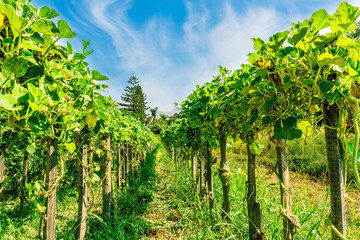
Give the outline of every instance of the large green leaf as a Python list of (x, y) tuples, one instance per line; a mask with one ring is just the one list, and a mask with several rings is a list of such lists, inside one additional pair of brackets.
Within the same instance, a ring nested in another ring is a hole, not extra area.
[(14, 8), (8, 4), (0, 3), (0, 13), (4, 13), (7, 17), (9, 21), (10, 25), (11, 28), (15, 38), (19, 36), (20, 32), (24, 30), (29, 22), (30, 21), (26, 19), (18, 16), (16, 13)]
[(356, 59), (352, 58), (348, 58), (348, 62), (347, 60), (348, 67), (347, 67), (349, 75), (353, 77), (359, 77), (360, 75), (360, 61)]
[(358, 18), (360, 14), (359, 10), (358, 12), (358, 7), (354, 7), (350, 5), (350, 4), (346, 2), (342, 2), (339, 6), (336, 12), (328, 19), (332, 32), (336, 33), (339, 35), (353, 30), (357, 27), (354, 23)]
[(27, 145), (26, 150), (30, 155), (34, 154), (35, 153), (37, 148), (35, 144), (33, 143), (29, 145)]
[(40, 19), (42, 20), (37, 21), (32, 24), (31, 29), (35, 32), (42, 33), (47, 35), (54, 36), (56, 32), (56, 26), (52, 21), (44, 19)]
[(339, 91), (334, 84), (329, 81), (323, 80), (322, 82), (321, 80), (319, 87), (322, 94), (325, 99), (332, 103), (339, 99), (341, 96)]
[(265, 42), (260, 38), (252, 38), (252, 40), (254, 43), (254, 49), (258, 51), (261, 51), (265, 44)]
[(76, 37), (76, 33), (72, 32), (71, 28), (69, 27), (68, 23), (63, 20), (59, 20), (58, 23), (58, 28), (60, 32), (61, 33), (57, 36), (60, 38), (74, 38)]
[(268, 45), (268, 46), (274, 50), (277, 50), (285, 41), (289, 33), (289, 31), (287, 30), (283, 32), (279, 32), (270, 37), (270, 39)]
[(329, 26), (328, 18), (331, 16), (323, 9), (321, 9), (314, 13), (313, 13), (310, 19), (312, 22), (310, 31), (314, 34), (315, 34), (322, 29), (323, 29)]
[(346, 64), (346, 62), (339, 56), (334, 56), (331, 54), (327, 52), (324, 53), (319, 55), (317, 60), (320, 67), (327, 65), (336, 65), (340, 67), (344, 67)]
[(70, 153), (74, 153), (76, 149), (76, 144), (73, 142), (69, 143), (65, 143), (65, 147)]
[(110, 79), (106, 76), (102, 75), (99, 71), (95, 70), (93, 70), (92, 72), (91, 70), (92, 80), (97, 80), (99, 81), (104, 80), (108, 80)]
[(49, 129), (50, 125), (48, 122), (48, 121), (47, 117), (41, 114), (42, 115), (34, 116), (33, 116), (28, 119), (28, 123), (29, 123), (33, 131), (38, 132), (47, 131)]
[(359, 53), (360, 46), (360, 42), (352, 39), (343, 35), (336, 41), (336, 45), (339, 46), (340, 46), (348, 50), (349, 52), (347, 55), (351, 56), (349, 57), (360, 58), (360, 51)]
[(96, 126), (98, 119), (99, 115), (98, 115), (97, 111), (92, 111), (91, 113), (87, 114), (85, 118), (85, 123), (89, 126), (87, 127), (91, 130), (94, 129), (95, 125)]
[(250, 58), (248, 58), (248, 62), (251, 64), (253, 64), (258, 61), (262, 59), (262, 57), (260, 53), (256, 52), (254, 53), (248, 53), (248, 55), (246, 55)]
[(287, 40), (288, 42), (294, 46), (306, 36), (308, 32), (309, 28), (309, 21), (307, 20), (300, 24), (293, 24), (293, 28), (291, 29), (290, 36)]
[(297, 120), (296, 118), (292, 116), (285, 119), (281, 119), (276, 122), (274, 128), (274, 135), (275, 139), (283, 139), (292, 140), (300, 138), (302, 135), (302, 131), (299, 129), (297, 129)]
[(12, 74), (16, 77), (21, 77), (25, 75), (27, 71), (30, 66), (29, 62), (22, 57), (16, 56), (16, 55), (8, 59), (3, 63), (1, 67), (2, 71), (4, 71), (5, 74)]
[(262, 148), (265, 146), (257, 144), (254, 140), (249, 146), (249, 148), (252, 153), (256, 155), (260, 155), (262, 151)]
[(51, 9), (45, 6), (46, 7), (42, 7), (39, 12), (39, 15), (44, 18), (51, 19), (56, 17), (60, 15), (60, 14), (53, 9)]
[(17, 99), (14, 95), (8, 94), (0, 94), (0, 107), (1, 107), (7, 110), (12, 110), (14, 109), (13, 106), (14, 105), (17, 103)]

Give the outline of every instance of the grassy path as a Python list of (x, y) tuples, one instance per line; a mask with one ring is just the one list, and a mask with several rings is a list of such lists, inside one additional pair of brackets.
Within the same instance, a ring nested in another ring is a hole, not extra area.
[(181, 196), (177, 196), (177, 192), (174, 188), (176, 183), (174, 177), (177, 173), (170, 168), (170, 163), (164, 160), (165, 156), (163, 151), (160, 150), (157, 155), (157, 163), (155, 168), (156, 172), (156, 178), (152, 203), (150, 201), (148, 211), (141, 217), (151, 224), (151, 228), (146, 232), (145, 238), (150, 239), (188, 239), (194, 237), (195, 233), (190, 232), (188, 227), (189, 223), (188, 219), (184, 218), (184, 212), (191, 211), (190, 207), (188, 209), (181, 207)]

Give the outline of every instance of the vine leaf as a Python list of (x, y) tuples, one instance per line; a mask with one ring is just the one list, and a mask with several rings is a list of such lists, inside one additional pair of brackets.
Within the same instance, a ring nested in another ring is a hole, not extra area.
[(60, 15), (60, 14), (53, 9), (49, 9), (51, 8), (45, 6), (40, 9), (39, 15), (44, 18), (51, 19), (56, 17)]
[(91, 112), (92, 113), (87, 114), (85, 118), (85, 123), (89, 126), (87, 127), (91, 130), (95, 128), (98, 118), (98, 114), (95, 110)]
[(302, 136), (302, 132), (301, 130), (297, 128), (297, 119), (294, 117), (292, 116), (285, 119), (286, 120), (281, 119), (276, 122), (274, 128), (274, 135), (275, 139), (283, 139), (292, 140), (300, 138)]
[(76, 144), (73, 142), (69, 143), (67, 143), (66, 142), (65, 147), (70, 153), (74, 153), (76, 149)]
[(354, 23), (358, 18), (360, 14), (359, 10), (358, 12), (358, 7), (354, 7), (349, 4), (346, 2), (342, 2), (339, 6), (335, 13), (328, 19), (332, 32), (336, 33), (339, 35), (342, 33), (349, 32), (356, 29), (356, 25)]
[(16, 56), (14, 56), (8, 59), (2, 64), (1, 69), (4, 71), (5, 75), (10, 74), (14, 74), (15, 77), (21, 77), (25, 75), (30, 66), (29, 62), (22, 57)]
[(92, 80), (96, 80), (100, 81), (104, 80), (108, 80), (110, 79), (106, 76), (102, 75), (99, 71), (95, 70), (93, 70), (92, 72), (91, 70)]
[(262, 148), (265, 146), (257, 144), (254, 140), (249, 146), (249, 148), (252, 153), (256, 155), (260, 155), (262, 151)]
[(8, 94), (1, 94), (0, 97), (0, 107), (1, 107), (7, 110), (14, 110), (13, 105), (17, 103), (17, 99), (14, 95)]
[(60, 38), (74, 38), (76, 37), (76, 33), (72, 32), (72, 31), (67, 22), (63, 20), (59, 20), (58, 23), (58, 27), (60, 32), (58, 36)]
[(29, 21), (29, 20), (18, 16), (16, 13), (14, 8), (8, 4), (0, 3), (0, 12), (6, 15), (10, 24), (11, 29), (14, 35), (14, 38), (18, 37), (21, 31), (25, 29)]

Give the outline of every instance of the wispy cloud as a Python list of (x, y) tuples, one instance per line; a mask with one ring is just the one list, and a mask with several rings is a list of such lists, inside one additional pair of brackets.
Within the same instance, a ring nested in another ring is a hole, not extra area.
[[(293, 10), (286, 12), (280, 10), (273, 5), (259, 6), (248, 4), (245, 9), (237, 10), (234, 4), (229, 1), (219, 2), (217, 9), (211, 9), (204, 4), (186, 0), (186, 19), (182, 24), (180, 33), (174, 30), (176, 24), (170, 20), (155, 15), (146, 22), (140, 28), (135, 26), (128, 15), (128, 11), (134, 4), (133, 0), (88, 0), (84, 5), (87, 9), (83, 10), (82, 15), (86, 20), (111, 36), (113, 46), (119, 61), (113, 64), (121, 76), (129, 76), (132, 72), (138, 77), (148, 98), (149, 104), (153, 107), (157, 106), (162, 110), (170, 110), (174, 107), (173, 103), (181, 101), (194, 89), (196, 84), (201, 84), (211, 80), (213, 75), (217, 75), (217, 66), (222, 65), (235, 71), (242, 63), (246, 63), (247, 53), (251, 52), (253, 44), (249, 36), (267, 38), (272, 34), (288, 29), (291, 21), (298, 21), (310, 16), (302, 16), (303, 12), (297, 12)], [(122, 89), (115, 89), (123, 86), (126, 79), (121, 82), (112, 79), (109, 84), (112, 92), (118, 94)], [(338, 3), (331, 4), (336, 8)]]

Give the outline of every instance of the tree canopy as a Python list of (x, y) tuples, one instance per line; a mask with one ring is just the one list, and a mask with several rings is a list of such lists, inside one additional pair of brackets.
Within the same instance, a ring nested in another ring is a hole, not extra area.
[(139, 120), (143, 123), (145, 123), (146, 119), (146, 115), (145, 111), (150, 108), (146, 106), (147, 102), (146, 101), (146, 96), (143, 91), (141, 86), (140, 83), (139, 79), (132, 75), (127, 82), (128, 84), (124, 90), (124, 92), (122, 96), (121, 97), (122, 102), (117, 104), (124, 110), (124, 111), (133, 116)]

